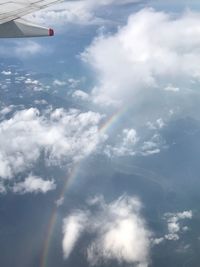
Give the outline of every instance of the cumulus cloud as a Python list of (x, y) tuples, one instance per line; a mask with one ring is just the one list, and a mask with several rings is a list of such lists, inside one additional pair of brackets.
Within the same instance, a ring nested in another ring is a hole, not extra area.
[(152, 122), (148, 121), (146, 125), (147, 125), (148, 128), (152, 130), (162, 129), (165, 125), (165, 123), (162, 118), (157, 119), (155, 122)]
[(167, 223), (167, 225), (168, 233), (163, 237), (154, 239), (153, 243), (155, 244), (153, 245), (158, 245), (164, 241), (165, 240), (176, 241), (180, 239), (180, 234), (189, 230), (189, 229), (190, 228), (182, 223), (186, 220), (191, 220), (193, 216), (193, 212), (190, 210), (188, 211), (186, 211), (174, 213), (166, 213), (164, 214), (164, 218)]
[[(53, 81), (53, 85), (55, 88), (58, 87), (65, 87), (63, 86), (67, 87), (66, 86), (74, 91), (75, 90), (80, 91), (79, 90), (77, 90), (77, 89), (84, 80), (83, 76), (82, 78), (78, 79), (70, 78), (60, 79), (56, 79)], [(81, 93), (82, 91), (80, 89)]]
[(53, 85), (56, 86), (66, 86), (67, 85), (66, 81), (63, 81), (56, 79), (53, 81)]
[[(64, 242), (65, 246), (63, 246), (64, 256), (69, 256), (75, 243), (83, 230), (84, 227), (85, 232), (91, 234), (92, 238), (87, 247), (87, 259), (90, 265), (96, 265), (106, 261), (115, 260), (121, 263), (135, 264), (134, 266), (148, 266), (150, 243), (150, 239), (151, 233), (147, 228), (144, 220), (141, 215), (141, 203), (138, 199), (123, 195), (119, 199), (107, 204), (102, 196), (98, 196), (88, 201), (88, 205), (92, 207), (92, 211), (80, 212), (76, 216), (76, 212), (68, 217), (64, 221), (64, 229), (68, 229), (64, 233)], [(84, 218), (84, 223), (81, 224), (82, 218)], [(70, 227), (72, 230), (69, 232)]]
[(63, 223), (63, 236), (64, 234), (62, 245), (64, 254), (64, 258), (68, 258), (80, 236), (86, 225), (87, 221), (87, 216), (84, 212), (80, 211), (79, 211), (75, 213), (66, 218)]
[(96, 147), (100, 140), (98, 129), (98, 126), (101, 120), (101, 116), (99, 113), (89, 112), (82, 113), (77, 110), (66, 111), (62, 109), (58, 109), (42, 114), (40, 113), (38, 109), (31, 108), (29, 109), (16, 112), (9, 120), (3, 120), (0, 124), (0, 177), (5, 179), (12, 178), (16, 175), (32, 168), (39, 158), (43, 151), (47, 165), (52, 164), (56, 164), (60, 165), (64, 164), (72, 163), (79, 160), (83, 157), (90, 154)]
[(4, 70), (0, 73), (6, 76), (10, 76), (12, 73), (13, 72), (9, 71)]
[(120, 134), (115, 145), (112, 145), (108, 144), (105, 149), (105, 153), (109, 156), (131, 156), (135, 155), (137, 151), (135, 145), (138, 143), (139, 139), (138, 135), (135, 129), (132, 128), (130, 129), (127, 128), (122, 130), (122, 134)]
[[(73, 99), (101, 104), (101, 110), (106, 111), (105, 105), (129, 106), (129, 104), (135, 108), (130, 115), (133, 117), (135, 111), (135, 123), (128, 125), (120, 129), (121, 132), (116, 133), (117, 138), (120, 134), (117, 144), (108, 144), (105, 150), (107, 154), (120, 156), (127, 155), (133, 155), (138, 152), (145, 156), (160, 153), (162, 140), (154, 135), (147, 140), (143, 140), (142, 148), (137, 147), (140, 136), (137, 126), (143, 122), (147, 124), (148, 128), (157, 131), (161, 130), (167, 124), (166, 113), (173, 109), (173, 103), (164, 109), (163, 106), (168, 102), (162, 103), (164, 94), (181, 91), (183, 86), (192, 80), (198, 81), (198, 77), (199, 63), (193, 58), (198, 58), (199, 52), (197, 48), (199, 42), (197, 37), (198, 27), (194, 26), (199, 24), (199, 13), (187, 12), (178, 17), (162, 12), (158, 12), (152, 9), (145, 9), (131, 15), (128, 20), (127, 25), (120, 27), (116, 33), (104, 36), (97, 37), (80, 57), (95, 70), (97, 81), (96, 85), (92, 90), (91, 94), (80, 89), (80, 81), (73, 79), (63, 80), (55, 79), (53, 83), (54, 87), (65, 86), (70, 86)], [(77, 6), (73, 12), (84, 6), (97, 7), (111, 5), (116, 5), (125, 4), (120, 1), (101, 1), (99, 2), (89, 1), (78, 1), (68, 2), (58, 5), (58, 13), (65, 8)], [(124, 130), (131, 129), (137, 132), (137, 139), (133, 142), (127, 141)], [(39, 91), (41, 87), (38, 83), (34, 85), (35, 80), (31, 80), (29, 86), (34, 88)], [(158, 114), (160, 111), (165, 114)], [(156, 99), (154, 102), (154, 95)]]
[(147, 156), (155, 154), (160, 153), (161, 149), (165, 147), (165, 143), (164, 142), (159, 134), (154, 134), (150, 140), (146, 141), (143, 142), (140, 153), (144, 156)]
[(13, 187), (12, 189), (14, 193), (24, 194), (27, 193), (47, 193), (47, 192), (55, 189), (56, 187), (56, 186), (53, 180), (44, 180), (41, 178), (33, 175), (29, 175), (23, 182), (16, 183)]
[(86, 101), (90, 100), (90, 98), (89, 94), (81, 90), (77, 90), (74, 92), (73, 93), (72, 97), (76, 99), (83, 100), (81, 101)]
[[(133, 129), (123, 129), (121, 133), (117, 136), (116, 140), (112, 141), (108, 138), (108, 140), (103, 147), (103, 150), (106, 155), (110, 157), (136, 156), (138, 155), (147, 156), (148, 156), (160, 153), (161, 151), (162, 150), (167, 148), (165, 141), (158, 132), (155, 133), (151, 136), (146, 139), (141, 139), (138, 134), (136, 130), (132, 128)], [(155, 127), (151, 123), (151, 130), (156, 130), (160, 129), (160, 127), (161, 121), (160, 124)], [(109, 138), (113, 139), (115, 138), (111, 137)]]
[(123, 137), (123, 143), (127, 145), (128, 144), (135, 144), (138, 140), (137, 133), (135, 129), (124, 129), (123, 132), (124, 139)]
[(43, 91), (44, 89), (44, 88), (41, 83), (37, 80), (36, 79), (26, 78), (24, 81), (25, 84), (27, 89), (30, 89), (34, 91)]
[(182, 229), (183, 230), (180, 224), (181, 221), (187, 219), (192, 219), (193, 214), (191, 210), (190, 211), (186, 211), (175, 213), (167, 213), (166, 212), (165, 217), (167, 221), (168, 227), (168, 234), (166, 235), (165, 236), (166, 239), (171, 240), (178, 240), (179, 238), (179, 233)]
[(142, 96), (148, 96), (146, 92), (151, 89), (158, 93), (162, 90), (163, 92), (170, 91), (176, 91), (186, 86), (190, 86), (192, 80), (199, 81), (200, 73), (199, 58), (200, 54), (199, 50), (200, 40), (199, 36), (200, 14), (188, 11), (177, 17), (164, 12), (158, 12), (152, 9), (143, 9), (129, 17), (127, 25), (120, 28), (117, 33), (109, 35), (97, 37), (82, 55), (82, 59), (96, 71), (97, 75), (98, 85), (92, 90), (93, 98), (95, 103), (99, 103), (103, 105), (116, 105), (127, 103), (135, 104), (140, 100)]

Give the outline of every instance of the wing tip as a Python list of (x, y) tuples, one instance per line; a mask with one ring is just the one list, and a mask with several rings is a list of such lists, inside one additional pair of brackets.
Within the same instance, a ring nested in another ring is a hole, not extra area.
[(54, 36), (54, 31), (51, 27), (49, 30), (49, 36)]

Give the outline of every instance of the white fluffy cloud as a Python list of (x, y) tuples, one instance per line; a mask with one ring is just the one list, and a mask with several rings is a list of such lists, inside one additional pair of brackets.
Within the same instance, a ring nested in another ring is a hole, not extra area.
[(197, 13), (188, 11), (178, 17), (162, 12), (158, 12), (152, 9), (144, 9), (129, 17), (127, 25), (120, 28), (116, 34), (97, 37), (82, 55), (83, 60), (92, 66), (96, 72), (99, 85), (93, 89), (93, 97), (95, 102), (105, 105), (124, 103), (136, 103), (150, 88), (158, 91), (164, 89), (168, 91), (177, 91), (181, 87), (190, 86), (192, 80), (199, 81), (200, 73), (199, 59), (200, 55), (199, 49), (200, 43), (199, 33), (200, 31), (200, 13)]
[(180, 238), (179, 235), (180, 231), (184, 231), (184, 227), (180, 224), (181, 221), (187, 219), (192, 219), (193, 215), (192, 211), (190, 209), (189, 211), (185, 211), (176, 213), (167, 213), (166, 212), (165, 217), (167, 221), (168, 227), (168, 234), (165, 235), (165, 239), (170, 240), (177, 240)]
[(97, 146), (100, 139), (98, 130), (98, 126), (101, 120), (101, 115), (93, 112), (88, 112), (82, 113), (77, 110), (66, 111), (62, 109), (57, 109), (46, 114), (42, 114), (36, 109), (33, 108), (16, 112), (9, 120), (3, 120), (0, 124), (0, 176), (3, 178), (11, 178), (15, 175), (21, 173), (26, 170), (30, 169), (39, 158), (43, 150), (47, 164), (56, 164), (69, 163), (80, 160), (83, 157), (91, 153)]
[(185, 232), (189, 230), (189, 227), (185, 225), (184, 226), (185, 220), (191, 220), (193, 216), (193, 212), (190, 210), (188, 211), (186, 211), (174, 213), (166, 213), (164, 214), (164, 218), (167, 223), (167, 225), (168, 233), (164, 235), (164, 237), (154, 239), (153, 242), (154, 245), (158, 245), (166, 240), (172, 241), (176, 241), (180, 239), (180, 234)]
[(24, 194), (27, 193), (47, 193), (47, 192), (55, 189), (56, 187), (56, 186), (53, 180), (44, 180), (41, 178), (33, 175), (29, 175), (23, 182), (16, 183), (13, 187), (12, 189), (14, 193)]
[(77, 90), (73, 93), (72, 97), (79, 100), (86, 101), (90, 100), (90, 98), (89, 94), (88, 94), (85, 92), (81, 90)]
[(65, 86), (68, 84), (64, 81), (60, 81), (62, 80), (55, 79), (53, 83), (53, 85), (57, 87), (58, 86)]
[(87, 216), (84, 212), (80, 211), (73, 214), (71, 215), (65, 219), (64, 218), (63, 227), (63, 234), (64, 236), (62, 244), (63, 248), (64, 256), (64, 258), (68, 258), (80, 236), (86, 225), (87, 221)]
[(75, 213), (67, 217), (64, 221), (64, 230), (63, 247), (64, 255), (67, 259), (83, 229), (88, 233), (92, 234), (93, 238), (87, 248), (87, 258), (90, 265), (94, 265), (99, 264), (104, 261), (115, 260), (121, 263), (135, 264), (138, 266), (148, 266), (150, 243), (150, 234), (141, 215), (141, 205), (140, 201), (132, 197), (124, 196), (108, 204), (104, 200), (102, 196), (100, 197), (96, 197), (88, 202), (89, 206), (93, 206), (93, 212), (88, 211), (79, 213)]
[(0, 73), (6, 76), (9, 76), (13, 73), (10, 71), (6, 71), (4, 70)]
[(139, 140), (139, 138), (135, 129), (131, 128), (132, 129), (126, 129), (128, 128), (124, 129), (123, 129), (121, 134), (118, 137), (117, 141), (115, 145), (112, 145), (108, 144), (105, 148), (104, 152), (109, 156), (131, 156), (135, 155), (137, 151), (135, 146)]

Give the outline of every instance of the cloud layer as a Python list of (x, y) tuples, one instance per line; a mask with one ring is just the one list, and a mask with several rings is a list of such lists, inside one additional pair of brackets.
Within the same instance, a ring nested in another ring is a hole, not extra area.
[(105, 7), (106, 8), (110, 6), (120, 5), (133, 4), (140, 2), (140, 0), (123, 0), (125, 1), (119, 0), (101, 0), (97, 1), (91, 0), (80, 0), (76, 1), (65, 1), (62, 3), (55, 5), (44, 11), (43, 10), (33, 15), (29, 15), (28, 18), (32, 19), (36, 22), (45, 24), (60, 25), (65, 25), (69, 23), (76, 24), (86, 25), (91, 24), (100, 24), (104, 22), (102, 13), (98, 15), (98, 10)]

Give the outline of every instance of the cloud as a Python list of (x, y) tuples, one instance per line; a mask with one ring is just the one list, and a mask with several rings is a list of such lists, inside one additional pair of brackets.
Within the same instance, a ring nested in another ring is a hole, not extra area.
[(76, 212), (76, 213), (69, 216), (65, 219), (64, 218), (63, 227), (63, 235), (64, 235), (62, 244), (64, 256), (64, 258), (68, 258), (74, 248), (74, 247), (86, 225), (87, 221), (87, 216), (84, 212), (80, 211)]
[(23, 46), (21, 42), (16, 42), (16, 47), (14, 48), (14, 52), (16, 55), (21, 57), (24, 58), (35, 55), (36, 54), (45, 53), (49, 50), (43, 47), (38, 43), (34, 41), (25, 41), (24, 43), (23, 41)]
[(27, 89), (30, 89), (34, 91), (43, 91), (44, 89), (42, 85), (38, 80), (29, 78), (26, 78), (24, 81), (24, 83)]
[(72, 97), (76, 99), (83, 100), (81, 101), (86, 101), (90, 100), (90, 98), (89, 94), (88, 94), (85, 92), (81, 90), (77, 90), (73, 93)]
[(168, 86), (164, 88), (164, 90), (174, 92), (179, 92), (180, 90), (181, 89), (170, 84)]
[[(45, 48), (37, 42), (36, 41), (24, 40), (23, 43), (20, 41), (8, 41), (0, 46), (0, 55), (9, 57), (11, 55), (21, 58), (25, 59), (26, 58), (34, 56), (38, 54), (42, 54), (51, 52), (51, 49), (47, 46), (49, 45), (45, 45)], [(5, 76), (5, 72), (1, 74), (4, 74)]]
[(122, 129), (121, 133), (118, 134), (116, 138), (113, 137), (113, 133), (109, 136), (102, 146), (103, 153), (110, 157), (114, 157), (135, 156), (140, 155), (145, 156), (149, 156), (160, 153), (164, 149), (168, 147), (165, 141), (159, 132), (160, 129), (165, 125), (163, 121), (157, 120), (155, 125), (153, 124), (148, 124), (148, 129), (144, 129), (146, 134), (149, 130), (151, 130), (149, 135), (140, 137), (138, 133), (135, 129)]
[[(198, 14), (191, 12), (187, 12), (178, 17), (162, 12), (158, 12), (152, 9), (144, 9), (139, 12), (135, 13), (130, 16), (126, 25), (119, 28), (117, 33), (98, 36), (84, 52), (81, 57), (86, 63), (90, 65), (95, 72), (97, 81), (95, 87), (91, 88), (91, 92), (84, 92), (80, 87), (80, 80), (70, 79), (59, 80), (55, 79), (53, 83), (54, 87), (65, 86), (70, 86), (72, 90), (70, 91), (73, 101), (85, 101), (85, 105), (89, 103), (94, 110), (100, 110), (104, 113), (111, 109), (110, 105), (132, 107), (129, 116), (127, 114), (127, 124), (122, 126), (115, 134), (116, 143), (112, 142), (108, 143), (105, 150), (108, 155), (125, 156), (139, 153), (145, 156), (155, 154), (161, 152), (162, 137), (156, 139), (154, 135), (145, 139), (145, 132), (152, 129), (158, 132), (166, 126), (168, 121), (171, 117), (165, 114), (174, 108), (174, 100), (165, 101), (165, 96), (170, 94), (179, 88), (181, 92), (183, 86), (190, 80), (197, 81), (198, 77), (196, 70), (200, 67), (196, 61), (190, 60), (191, 54), (198, 58), (198, 51), (195, 47), (196, 32), (189, 33), (194, 25), (200, 20)], [(74, 12), (81, 9), (93, 10), (110, 5), (123, 5), (124, 1), (102, 1), (98, 2), (89, 1), (80, 1), (66, 2), (56, 7), (57, 11), (50, 9), (47, 13), (52, 11), (59, 13), (68, 8)], [(133, 130), (137, 133), (137, 140), (134, 142), (127, 141), (124, 132), (126, 129)], [(39, 91), (42, 87), (38, 84), (34, 84), (35, 80), (29, 78), (30, 82), (29, 87)], [(187, 30), (186, 34), (182, 29), (183, 24)], [(149, 122), (148, 128), (144, 130), (144, 125)], [(181, 33), (184, 38), (177, 38)], [(185, 101), (178, 101), (181, 106)], [(141, 133), (141, 125), (144, 131)], [(137, 1), (129, 1), (132, 3)], [(187, 26), (187, 22), (191, 27)], [(194, 41), (190, 41), (193, 37)], [(177, 97), (178, 94), (173, 94)]]
[(158, 245), (162, 243), (162, 241), (163, 243), (165, 239), (162, 237), (160, 238), (156, 238), (153, 240), (152, 241), (153, 246), (154, 245)]
[(5, 194), (7, 191), (6, 187), (1, 180), (0, 185), (0, 192), (1, 194)]
[(78, 110), (71, 110), (67, 111), (63, 109), (57, 109), (41, 114), (37, 108), (31, 108), (16, 112), (9, 120), (3, 120), (0, 124), (0, 177), (7, 179), (12, 179), (16, 174), (22, 173), (26, 170), (31, 170), (43, 151), (47, 166), (50, 165), (55, 165), (70, 164), (79, 161), (80, 159), (94, 151), (101, 139), (98, 130), (98, 126), (102, 117), (99, 113), (95, 113), (90, 111), (83, 113)]
[(165, 142), (164, 142), (159, 134), (154, 134), (150, 140), (146, 141), (144, 141), (142, 146), (141, 149), (140, 153), (144, 156), (147, 156), (160, 153), (161, 149), (165, 147)]
[(189, 230), (189, 227), (184, 225), (182, 221), (189, 220), (191, 220), (193, 216), (193, 212), (190, 210), (188, 211), (186, 211), (174, 213), (166, 213), (164, 214), (164, 218), (167, 223), (167, 225), (168, 233), (163, 237), (154, 239), (153, 241), (154, 245), (158, 245), (164, 241), (164, 240), (175, 241), (179, 240), (180, 238), (180, 234)]
[(55, 79), (53, 82), (53, 85), (56, 86), (65, 86), (68, 84), (64, 81), (60, 81), (62, 80)]
[(9, 76), (13, 73), (10, 71), (6, 71), (4, 70), (0, 73), (6, 76)]
[(131, 156), (135, 155), (137, 151), (136, 146), (137, 142), (138, 144), (139, 139), (138, 135), (135, 129), (131, 129), (125, 128), (127, 129), (123, 129), (121, 134), (118, 137), (120, 138), (117, 138), (116, 144), (112, 145), (111, 144), (107, 144), (104, 151), (109, 157), (112, 156)]
[(47, 193), (47, 192), (55, 189), (56, 187), (56, 186), (53, 180), (44, 180), (41, 178), (33, 175), (29, 175), (23, 182), (16, 183), (13, 187), (12, 189), (14, 193), (24, 194), (27, 193)]
[[(106, 203), (101, 195), (87, 201), (90, 209), (91, 207), (91, 211), (87, 210), (86, 212), (82, 211), (78, 217), (75, 213), (67, 217), (64, 221), (64, 227), (68, 230), (64, 236), (65, 245), (64, 250), (64, 256), (69, 257), (72, 248), (80, 235), (83, 231), (89, 233), (92, 237), (87, 247), (87, 259), (90, 265), (94, 266), (108, 261), (115, 260), (121, 263), (135, 264), (134, 266), (148, 266), (150, 243), (150, 239), (151, 233), (147, 228), (144, 220), (141, 215), (141, 209), (142, 207), (140, 201), (135, 198), (124, 195), (110, 203)], [(84, 223), (80, 224), (79, 217), (84, 219)], [(70, 227), (74, 230), (69, 231)], [(66, 250), (65, 248), (71, 248)]]
[(11, 113), (14, 107), (14, 105), (10, 105), (8, 106), (3, 107), (0, 111), (0, 115), (3, 116), (4, 116), (10, 113), (10, 111)]
[(42, 99), (40, 100), (35, 100), (34, 103), (36, 105), (47, 105), (48, 103), (46, 100)]
[(200, 17), (200, 13), (188, 11), (182, 14), (178, 17), (164, 12), (160, 12), (147, 8), (131, 15), (128, 20), (127, 25), (120, 27), (117, 33), (104, 36), (97, 37), (82, 55), (82, 59), (93, 68), (97, 75), (97, 84), (92, 92), (94, 102), (104, 105), (120, 105), (128, 104), (137, 105), (138, 101), (142, 101), (149, 96), (148, 91), (152, 91), (156, 98), (156, 94), (162, 97), (166, 90), (175, 91), (182, 90), (188, 86), (192, 86), (192, 80), (199, 81), (200, 73), (199, 59), (200, 53), (198, 48), (200, 44), (199, 31)]
[(162, 129), (165, 125), (165, 123), (162, 118), (157, 119), (154, 123), (149, 121), (148, 121), (146, 125), (147, 125), (147, 127), (151, 130)]
[(134, 129), (124, 129), (123, 132), (124, 137), (123, 139), (123, 143), (127, 145), (128, 144), (136, 144), (138, 140), (137, 133)]
[(118, 0), (101, 0), (97, 1), (91, 0), (79, 0), (77, 1), (65, 1), (62, 3), (52, 6), (44, 11), (44, 10), (38, 12), (32, 15), (28, 15), (27, 17), (35, 22), (42, 24), (49, 25), (54, 25), (61, 26), (69, 23), (85, 25), (92, 24), (98, 24), (103, 22), (104, 20), (102, 13), (98, 15), (98, 10), (105, 7), (118, 5), (135, 4), (141, 1), (139, 0), (128, 0), (124, 1)]

